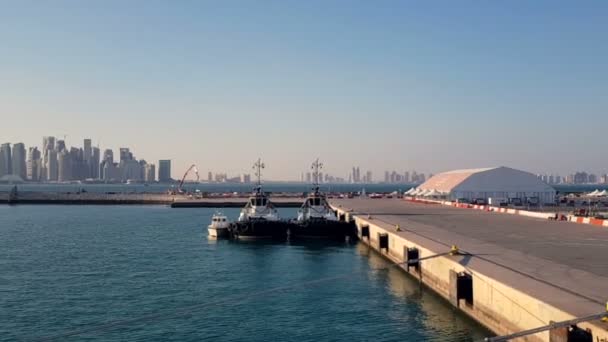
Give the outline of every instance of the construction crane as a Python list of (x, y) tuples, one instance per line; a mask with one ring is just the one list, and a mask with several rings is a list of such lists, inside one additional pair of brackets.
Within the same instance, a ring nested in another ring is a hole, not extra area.
[(196, 175), (196, 181), (198, 182), (200, 179), (198, 170), (195, 164), (192, 164), (187, 170), (184, 174), (179, 184), (177, 189), (178, 193), (182, 193), (184, 192), (182, 187), (186, 178), (191, 171), (194, 171)]

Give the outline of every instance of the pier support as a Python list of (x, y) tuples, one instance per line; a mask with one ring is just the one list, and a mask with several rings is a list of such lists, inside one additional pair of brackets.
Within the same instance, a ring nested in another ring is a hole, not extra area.
[(413, 247), (411, 248), (406, 247), (408, 246), (404, 246), (404, 251), (403, 255), (405, 256), (404, 260), (406, 263), (408, 272), (410, 271), (410, 267), (414, 268), (416, 272), (420, 272), (420, 264), (419, 260), (420, 258), (420, 254), (418, 248)]
[(366, 237), (369, 241), (370, 236), (370, 232), (369, 225), (362, 225), (360, 228), (360, 234), (362, 239)]
[(464, 303), (470, 306), (474, 305), (473, 304), (473, 280), (471, 274), (463, 272), (458, 273), (454, 270), (450, 270), (450, 284), (449, 299), (452, 304), (457, 307), (460, 307), (460, 300), (464, 300)]
[(380, 250), (384, 249), (388, 254), (389, 248), (389, 235), (386, 233), (378, 233), (378, 246), (379, 250)]

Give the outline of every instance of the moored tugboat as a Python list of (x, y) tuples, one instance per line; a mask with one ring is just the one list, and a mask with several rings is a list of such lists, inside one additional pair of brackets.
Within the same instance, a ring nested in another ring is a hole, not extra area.
[(258, 179), (257, 185), (254, 189), (252, 196), (248, 200), (246, 206), (242, 209), (237, 221), (232, 223), (229, 228), (231, 237), (238, 239), (253, 239), (270, 238), (275, 239), (287, 237), (287, 227), (286, 223), (280, 220), (278, 212), (272, 203), (262, 190), (261, 181), (261, 170), (265, 167), (259, 158), (253, 167), (256, 171), (255, 175)]
[(312, 164), (313, 174), (313, 191), (308, 195), (298, 213), (297, 219), (291, 221), (289, 228), (289, 235), (290, 239), (305, 238), (328, 238), (343, 239), (347, 236), (352, 236), (356, 235), (354, 226), (350, 223), (339, 221), (335, 213), (329, 205), (324, 194), (319, 189), (318, 179), (320, 174), (319, 170), (323, 165), (317, 160)]

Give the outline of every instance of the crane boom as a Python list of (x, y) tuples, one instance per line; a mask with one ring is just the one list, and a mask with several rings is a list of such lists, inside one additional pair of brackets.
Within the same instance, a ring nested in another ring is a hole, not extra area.
[(197, 183), (200, 179), (198, 170), (195, 164), (192, 164), (187, 170), (184, 174), (178, 186), (178, 192), (182, 194), (183, 190), (182, 188), (185, 180), (187, 176), (192, 170), (195, 172), (197, 180), (196, 179)]

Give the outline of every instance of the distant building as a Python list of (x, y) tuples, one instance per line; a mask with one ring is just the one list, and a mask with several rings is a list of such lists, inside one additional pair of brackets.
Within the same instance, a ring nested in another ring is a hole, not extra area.
[(241, 182), (244, 183), (251, 183), (251, 175), (249, 174), (243, 174), (241, 177)]
[(142, 181), (144, 173), (142, 169), (142, 165), (134, 159), (130, 159), (126, 160), (122, 160), (119, 164), (119, 168), (121, 171), (121, 182), (125, 182), (129, 180), (136, 181)]
[[(594, 174), (589, 174), (588, 177), (588, 183), (592, 184), (596, 184), (598, 181), (598, 177)], [(13, 152), (13, 158), (14, 160), (14, 150)], [(14, 165), (14, 161), (13, 160), (13, 165)]]
[(29, 150), (27, 164), (27, 179), (36, 182), (40, 181), (41, 163), (41, 152), (35, 147), (30, 147)]
[(92, 151), (92, 155), (88, 167), (89, 165), (90, 173), (90, 178), (95, 179), (99, 179), (100, 153), (100, 149), (97, 147), (93, 147)]
[(27, 160), (25, 145), (22, 143), (17, 143), (13, 145), (12, 154), (12, 174), (19, 176), (21, 179), (26, 180), (27, 178), (27, 169), (26, 158)]
[(144, 176), (144, 181), (148, 183), (151, 183), (156, 181), (156, 168), (154, 164), (146, 164), (144, 170), (145, 178)]
[(159, 160), (159, 174), (158, 178), (159, 182), (169, 182), (172, 180), (171, 177), (171, 160)]
[(608, 174), (605, 174), (600, 177), (600, 183), (604, 184), (608, 184)]
[(55, 150), (47, 150), (46, 167), (47, 174), (46, 175), (46, 180), (51, 181), (57, 181), (58, 179), (58, 170), (57, 151)]
[(209, 183), (213, 182), (213, 173), (210, 171), (209, 170), (207, 180)]
[(12, 159), (11, 148), (10, 143), (5, 143), (1, 145), (0, 146), (0, 177), (1, 177), (12, 174)]
[(129, 148), (121, 148), (119, 149), (120, 157), (120, 161), (132, 160), (133, 158), (133, 156)]
[(84, 139), (83, 150), (83, 158), (87, 163), (90, 162), (92, 155), (92, 143), (91, 139)]
[(388, 170), (386, 170), (384, 176), (384, 181), (385, 183), (389, 183), (390, 181), (390, 174)]
[(62, 149), (57, 155), (58, 179), (59, 182), (66, 182), (72, 180), (72, 170), (71, 155), (66, 149)]

